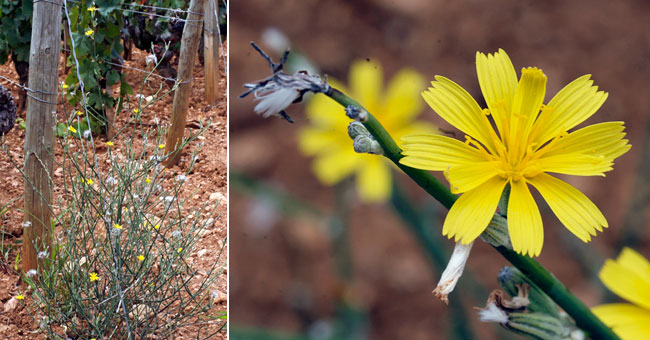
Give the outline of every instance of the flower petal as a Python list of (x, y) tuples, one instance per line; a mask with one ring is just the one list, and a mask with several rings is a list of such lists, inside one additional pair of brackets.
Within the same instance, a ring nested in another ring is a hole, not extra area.
[(512, 244), (515, 251), (524, 255), (537, 256), (541, 253), (544, 237), (542, 219), (537, 205), (527, 185), (525, 180), (511, 181), (511, 189), (508, 206), (507, 217), (509, 232)]
[(381, 157), (376, 155), (373, 157), (366, 160), (361, 168), (358, 172), (356, 184), (357, 184), (357, 189), (360, 199), (365, 202), (379, 202), (386, 201), (392, 190), (392, 180), (390, 168)]
[(521, 78), (517, 86), (511, 109), (509, 135), (510, 141), (515, 145), (520, 145), (524, 148), (528, 140), (528, 136), (537, 117), (545, 96), (546, 84), (547, 78), (541, 70), (537, 68), (532, 67), (523, 69)]
[(565, 132), (579, 124), (595, 113), (607, 99), (608, 94), (602, 91), (598, 91), (598, 86), (593, 86), (593, 80), (590, 80), (591, 75), (585, 75), (578, 78), (567, 85), (554, 96), (549, 103), (539, 119), (540, 126), (535, 128), (539, 130), (539, 135), (534, 140), (540, 145), (548, 141), (563, 132)]
[(601, 281), (613, 292), (621, 297), (646, 309), (650, 309), (650, 283), (642, 277), (636, 274), (635, 270), (625, 267), (613, 260), (609, 259), (605, 263), (599, 274)]
[(619, 264), (633, 271), (634, 271), (646, 281), (649, 283), (648, 286), (650, 290), (650, 262), (639, 253), (630, 248), (624, 248), (620, 255), (616, 260)]
[(613, 327), (614, 331), (624, 340), (650, 339), (650, 311), (630, 304), (607, 304), (592, 308), (592, 312), (608, 326)]
[(531, 163), (542, 171), (581, 176), (605, 176), (604, 173), (613, 169), (612, 167), (613, 163), (611, 161), (601, 158), (593, 156), (581, 154), (563, 154), (553, 156), (540, 158), (540, 159)]
[(385, 98), (385, 103), (382, 110), (374, 115), (386, 126), (398, 128), (409, 125), (418, 114), (422, 112), (423, 106), (420, 98), (420, 94), (425, 87), (425, 82), (422, 76), (414, 70), (410, 69), (404, 69), (395, 75), (390, 82), (386, 91)]
[(357, 169), (365, 160), (362, 156), (354, 152), (352, 148), (349, 148), (331, 152), (320, 156), (315, 159), (313, 163), (313, 170), (319, 180), (327, 185), (332, 185), (347, 177)]
[(409, 135), (401, 138), (402, 143), (401, 146), (403, 150), (402, 155), (406, 156), (399, 160), (402, 164), (416, 168), (427, 170), (440, 171), (446, 171), (451, 167), (463, 164), (468, 164), (485, 161), (484, 156), (476, 149), (455, 139), (445, 136), (425, 134), (419, 134), (417, 135)]
[(469, 191), (484, 183), (491, 178), (498, 175), (497, 169), (501, 163), (500, 161), (496, 161), (486, 162), (484, 161), (475, 163), (459, 165), (450, 168), (445, 174), (450, 183), (452, 193), (458, 194)]
[(506, 114), (510, 112), (518, 81), (515, 69), (510, 59), (504, 50), (500, 49), (496, 53), (486, 55), (477, 51), (476, 60), (477, 73), (480, 87), (492, 116), (502, 137), (504, 133), (504, 121), (507, 119)]
[(447, 78), (440, 76), (436, 76), (430, 88), (422, 93), (422, 96), (432, 109), (442, 118), (463, 132), (479, 141), (490, 150), (495, 150), (494, 146), (496, 135), (489, 123), (489, 121), (479, 106), (469, 93), (460, 86)]
[(565, 227), (583, 241), (586, 242), (590, 241), (592, 235), (596, 236), (596, 231), (602, 231), (602, 227), (608, 227), (607, 221), (595, 204), (589, 200), (586, 196), (569, 184), (548, 174), (543, 173), (526, 180), (535, 187), (545, 199), (551, 209)]
[(495, 176), (480, 186), (463, 194), (454, 204), (451, 208), (445, 220), (443, 227), (443, 234), (450, 238), (453, 237), (455, 242), (459, 241), (463, 244), (468, 244), (476, 239), (487, 227), (495, 212), (498, 203), (506, 183), (506, 181), (499, 176)]
[[(298, 131), (298, 144), (302, 152), (308, 155), (314, 155), (323, 152), (327, 152), (331, 149), (332, 145), (337, 145), (341, 143), (341, 139), (346, 136), (341, 133), (338, 133), (328, 130), (310, 127), (305, 127)], [(351, 141), (347, 137), (348, 147)]]
[(350, 68), (349, 75), (349, 82), (352, 94), (359, 102), (362, 105), (371, 113), (380, 112), (380, 102), (383, 80), (383, 74), (381, 65), (373, 61), (362, 60), (364, 61), (355, 61)]
[(559, 139), (555, 142), (549, 143), (547, 147), (538, 152), (543, 152), (544, 157), (567, 154), (580, 154), (589, 155), (602, 158), (611, 162), (616, 158), (627, 152), (631, 147), (625, 137), (623, 122), (606, 122), (588, 126), (573, 132)]

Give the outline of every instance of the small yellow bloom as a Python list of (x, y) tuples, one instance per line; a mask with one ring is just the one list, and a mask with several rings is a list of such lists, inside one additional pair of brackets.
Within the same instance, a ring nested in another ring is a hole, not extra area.
[(108, 141), (106, 144), (108, 147), (112, 146), (115, 144), (111, 141)]
[(157, 223), (155, 226), (154, 224), (154, 229), (158, 230), (160, 227), (159, 223), (158, 225)]
[(94, 183), (92, 179), (87, 179), (86, 182), (87, 185), (92, 185)]
[(145, 259), (144, 255), (140, 255), (137, 257), (139, 261), (143, 261)]
[(20, 294), (14, 297), (18, 300), (23, 300), (25, 298), (24, 295)]
[(136, 114), (140, 112), (139, 109), (136, 108), (132, 111)]
[(158, 147), (160, 149), (164, 149), (165, 148), (165, 144), (159, 144)]
[(99, 280), (99, 277), (97, 273), (95, 272), (91, 272), (89, 277), (90, 281), (91, 282)]
[(181, 253), (183, 249), (182, 247), (179, 247), (177, 250), (178, 253)]
[(62, 83), (62, 88), (65, 89), (67, 89), (69, 86), (68, 85), (64, 83), (63, 85)]
[(119, 224), (115, 224), (114, 223), (113, 228), (120, 230), (123, 229), (123, 228), (124, 227)]
[(93, 30), (89, 28), (89, 29), (85, 31), (85, 35), (88, 36), (92, 36), (94, 32)]
[(421, 95), (438, 115), (466, 134), (464, 142), (447, 136), (416, 134), (402, 138), (402, 164), (423, 170), (442, 171), (449, 182), (453, 193), (462, 194), (449, 211), (443, 226), (443, 234), (465, 244), (473, 242), (487, 227), (494, 214), (505, 188), (509, 185), (508, 228), (514, 251), (525, 255), (538, 256), (542, 249), (544, 234), (541, 215), (528, 185), (535, 187), (564, 226), (584, 242), (609, 225), (596, 205), (577, 189), (548, 173), (556, 173), (581, 176), (604, 176), (605, 172), (612, 170), (614, 160), (631, 149), (625, 137), (623, 122), (604, 122), (568, 132), (594, 114), (607, 98), (607, 93), (598, 90), (588, 75), (581, 76), (561, 89), (548, 103), (544, 104), (547, 78), (540, 68), (523, 68), (519, 80), (511, 60), (503, 50), (490, 55), (477, 52), (476, 65), (479, 83), (488, 108), (481, 108), (468, 92), (448, 78), (436, 76), (430, 88)]
[[(355, 174), (357, 192), (361, 200), (367, 202), (384, 202), (390, 197), (392, 186), (392, 162), (381, 156), (355, 153), (346, 129), (351, 120), (345, 116), (345, 109), (329, 97), (316, 95), (309, 102), (306, 107), (306, 112), (310, 125), (300, 130), (298, 138), (300, 150), (306, 155), (315, 157), (312, 168), (315, 175), (324, 185), (333, 185), (350, 176)], [(415, 119), (422, 111), (423, 105), (420, 98), (421, 91), (427, 87), (422, 76), (412, 69), (403, 69), (396, 74), (385, 89), (382, 68), (378, 63), (366, 61), (358, 61), (352, 64), (349, 74), (349, 90), (335, 79), (329, 78), (330, 85), (352, 96), (382, 123), (389, 133), (396, 138), (413, 133), (435, 133), (435, 128), (432, 124)]]
[(70, 126), (68, 126), (68, 130), (73, 133), (77, 133), (77, 131), (74, 127)]
[(94, 6), (89, 7), (88, 10), (88, 11), (92, 13), (96, 11), (97, 10), (99, 9), (93, 5)]
[(150, 184), (151, 182), (150, 178), (147, 177), (145, 180), (146, 184)]
[(82, 116), (83, 115), (82, 111), (76, 111), (76, 115), (78, 116)]
[(599, 276), (604, 285), (617, 295), (633, 303), (630, 304), (622, 303), (604, 304), (591, 309), (607, 326), (612, 327), (615, 333), (620, 336), (622, 340), (650, 339), (650, 262), (640, 254), (629, 248), (625, 248), (616, 260), (608, 259), (600, 271)]

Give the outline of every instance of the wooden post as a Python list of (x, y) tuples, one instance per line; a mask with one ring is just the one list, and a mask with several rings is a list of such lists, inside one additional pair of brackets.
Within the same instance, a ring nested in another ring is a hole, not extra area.
[(201, 25), (201, 17), (198, 13), (204, 13), (205, 0), (191, 0), (188, 11), (187, 20), (185, 24), (182, 37), (177, 79), (180, 83), (175, 91), (172, 108), (171, 125), (166, 137), (165, 150), (166, 154), (171, 155), (165, 165), (171, 166), (177, 163), (180, 158), (180, 147), (184, 133), (186, 121), (186, 116), (189, 104), (189, 95), (193, 80), (193, 71), (200, 37)]
[(23, 271), (40, 268), (36, 249), (49, 252), (50, 242), (50, 209), (53, 185), (52, 178), (54, 150), (54, 135), (56, 119), (56, 107), (58, 84), (58, 70), (61, 41), (61, 12), (62, 4), (60, 0), (34, 1), (28, 81), (32, 91), (28, 91), (26, 129), (24, 170), (25, 178), (25, 224), (22, 251)]
[(215, 0), (206, 0), (204, 19), (204, 50), (205, 98), (209, 105), (216, 105), (219, 99), (219, 57), (218, 48), (220, 39), (217, 28), (218, 22), (216, 14), (218, 15), (218, 7)]

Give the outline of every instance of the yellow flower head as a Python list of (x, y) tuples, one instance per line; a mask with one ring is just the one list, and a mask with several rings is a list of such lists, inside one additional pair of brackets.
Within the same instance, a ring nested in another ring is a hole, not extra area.
[(123, 228), (124, 227), (119, 224), (114, 224), (113, 227), (114, 228), (118, 230), (122, 230)]
[[(347, 134), (347, 127), (351, 120), (346, 117), (344, 108), (328, 97), (316, 95), (307, 103), (306, 112), (310, 125), (299, 130), (299, 146), (304, 154), (315, 157), (313, 164), (313, 170), (317, 178), (326, 185), (332, 185), (355, 173), (357, 190), (360, 199), (367, 202), (382, 202), (387, 200), (391, 193), (392, 182), (390, 161), (375, 155), (354, 153), (353, 142)], [(350, 68), (349, 80), (350, 90), (334, 79), (328, 78), (332, 86), (353, 97), (381, 122), (392, 136), (398, 137), (411, 133), (434, 133), (435, 129), (433, 125), (416, 119), (423, 109), (419, 95), (425, 85), (421, 75), (410, 69), (402, 69), (391, 80), (386, 89), (383, 89), (383, 75), (381, 65), (370, 61), (356, 61)]]
[(89, 29), (85, 31), (85, 35), (88, 36), (92, 36), (94, 32), (93, 30), (89, 28)]
[(80, 111), (76, 111), (76, 115), (78, 116), (82, 116), (83, 113)]
[(151, 182), (150, 178), (147, 177), (145, 180), (146, 184), (149, 184)]
[(136, 108), (132, 111), (136, 114), (140, 112), (139, 109)]
[(70, 126), (68, 126), (68, 130), (73, 133), (76, 133), (77, 131), (74, 127)]
[(159, 223), (158, 225), (157, 223), (155, 226), (154, 224), (154, 229), (158, 230), (160, 227)]
[(633, 304), (618, 303), (602, 305), (591, 309), (606, 325), (610, 327), (624, 340), (650, 339), (650, 262), (634, 250), (625, 248), (616, 260), (607, 259), (599, 274), (601, 281), (614, 293)]
[(68, 85), (64, 83), (63, 85), (62, 83), (62, 89), (67, 89), (69, 86)]
[(94, 6), (88, 7), (88, 9), (87, 10), (92, 13), (96, 11), (97, 10), (99, 9), (97, 7), (93, 5)]
[(480, 86), (488, 108), (482, 109), (469, 93), (453, 81), (437, 75), (430, 88), (422, 94), (425, 100), (438, 115), (466, 134), (464, 142), (445, 136), (419, 134), (402, 138), (404, 151), (401, 163), (413, 167), (428, 170), (443, 171), (451, 186), (452, 193), (464, 193), (451, 208), (443, 226), (443, 234), (465, 244), (472, 242), (484, 231), (494, 214), (505, 186), (510, 185), (509, 204), (507, 214), (510, 237), (515, 251), (533, 256), (540, 255), (543, 243), (543, 229), (540, 213), (527, 184), (536, 188), (562, 223), (581, 240), (587, 242), (607, 225), (607, 221), (597, 207), (582, 193), (567, 183), (548, 174), (548, 172), (582, 176), (601, 175), (612, 169), (614, 159), (628, 151), (630, 147), (625, 138), (623, 122), (609, 122), (592, 125), (569, 133), (569, 129), (573, 128), (594, 114), (607, 98), (607, 93), (598, 90), (588, 75), (581, 76), (563, 88), (545, 106), (546, 75), (538, 68), (523, 68), (520, 80), (509, 58), (503, 50), (493, 54), (477, 53), (476, 67)]
[(24, 295), (20, 294), (14, 297), (18, 300), (24, 300), (25, 296), (24, 298)]
[(182, 247), (179, 247), (177, 250), (178, 253), (181, 253), (183, 249)]
[(144, 255), (140, 255), (137, 257), (139, 261), (143, 261), (145, 259)]
[(113, 146), (114, 146), (114, 143), (112, 141), (108, 141), (106, 144), (108, 147)]
[(159, 144), (158, 147), (160, 149), (164, 149), (165, 148), (165, 144)]
[(92, 179), (87, 179), (85, 183), (88, 185), (92, 185), (94, 183)]
[(96, 281), (99, 280), (99, 277), (97, 273), (95, 272), (91, 272), (89, 278), (90, 282)]

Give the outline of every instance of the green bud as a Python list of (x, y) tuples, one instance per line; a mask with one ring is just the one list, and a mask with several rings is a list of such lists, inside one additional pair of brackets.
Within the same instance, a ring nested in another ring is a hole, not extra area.
[(383, 150), (378, 142), (374, 140), (371, 136), (358, 135), (354, 140), (353, 145), (354, 151), (358, 153), (366, 153), (378, 155), (383, 155)]
[(524, 284), (528, 285), (530, 289), (528, 293), (528, 299), (531, 303), (527, 306), (527, 310), (534, 313), (536, 312), (546, 314), (555, 317), (559, 317), (559, 310), (555, 303), (542, 291), (520, 272), (517, 268), (506, 266), (501, 269), (498, 275), (498, 280), (504, 291), (513, 297), (519, 295), (519, 288)]
[(508, 230), (507, 221), (505, 218), (498, 214), (495, 214), (488, 226), (480, 236), (482, 240), (496, 247), (503, 246), (507, 248), (512, 249), (512, 247)]
[(353, 140), (358, 136), (370, 136), (369, 132), (363, 124), (357, 121), (352, 121), (348, 126), (348, 134)]
[(557, 339), (567, 340), (572, 339), (572, 333), (575, 329), (565, 324), (556, 317), (547, 314), (539, 313), (510, 313), (508, 322), (504, 326), (512, 331), (529, 337), (534, 339), (545, 340), (559, 340)]

